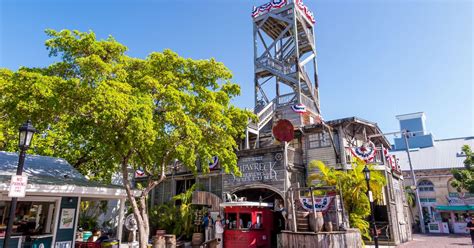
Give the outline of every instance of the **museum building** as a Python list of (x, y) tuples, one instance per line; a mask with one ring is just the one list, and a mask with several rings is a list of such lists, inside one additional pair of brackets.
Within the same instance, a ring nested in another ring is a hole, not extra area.
[[(220, 204), (232, 198), (258, 202), (283, 203), (285, 208), (289, 207), (289, 192), (295, 188), (307, 186), (307, 178), (309, 174), (318, 172), (308, 168), (308, 164), (314, 160), (322, 161), (328, 166), (341, 170), (351, 170), (354, 159), (361, 158), (359, 151), (368, 152), (363, 159), (370, 163), (387, 178), (387, 184), (383, 191), (383, 200), (375, 206), (376, 221), (379, 232), (379, 240), (388, 244), (399, 244), (411, 239), (411, 225), (408, 214), (408, 206), (405, 199), (403, 185), (403, 177), (396, 163), (396, 159), (388, 152), (391, 146), (376, 123), (355, 117), (332, 120), (325, 120), (321, 117), (313, 13), (299, 1), (273, 0), (264, 8), (256, 7), (252, 13), (254, 48), (254, 65), (255, 107), (254, 112), (258, 118), (258, 122), (249, 122), (245, 136), (236, 152), (241, 176), (227, 174), (220, 170), (217, 157), (209, 166), (210, 172), (196, 175), (177, 165), (169, 167), (166, 180), (151, 192), (151, 201), (154, 205), (169, 202), (174, 195), (184, 192), (197, 182), (203, 189), (193, 194), (193, 203), (207, 206), (213, 214), (222, 213)], [(287, 142), (278, 138), (282, 131), (284, 136), (290, 136), (291, 140)], [(288, 219), (294, 218), (290, 213)]]

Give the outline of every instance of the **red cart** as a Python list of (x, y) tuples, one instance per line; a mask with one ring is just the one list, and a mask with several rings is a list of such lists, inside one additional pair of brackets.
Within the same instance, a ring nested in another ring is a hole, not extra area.
[(226, 202), (220, 204), (224, 209), (225, 216), (224, 222), (225, 226), (224, 235), (224, 248), (237, 248), (248, 247), (257, 248), (272, 247), (272, 236), (274, 228), (273, 222), (274, 214), (272, 210), (273, 204), (269, 203), (251, 202)]

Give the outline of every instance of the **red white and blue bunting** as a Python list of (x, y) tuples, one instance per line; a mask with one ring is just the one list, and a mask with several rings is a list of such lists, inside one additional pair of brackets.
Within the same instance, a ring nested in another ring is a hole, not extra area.
[(257, 7), (254, 6), (252, 12), (252, 17), (255, 18), (263, 14), (265, 14), (271, 11), (271, 10), (278, 9), (286, 5), (287, 1), (285, 0), (273, 0), (268, 3), (266, 3)]
[(374, 158), (376, 153), (375, 149), (375, 145), (371, 142), (370, 141), (365, 143), (362, 146), (358, 147), (353, 147), (349, 150), (351, 150), (352, 155), (361, 160), (367, 162), (372, 162)]
[(139, 168), (135, 171), (134, 176), (136, 178), (141, 178), (146, 177), (146, 173), (140, 168)]
[(389, 166), (393, 169), (394, 167), (394, 163), (392, 155), (390, 154), (387, 148), (384, 148), (383, 150), (386, 161)]
[(387, 163), (390, 167), (394, 173), (398, 174), (402, 174), (401, 169), (398, 163), (398, 162), (394, 156), (390, 154), (388, 149), (386, 148), (385, 147), (383, 151), (384, 153), (385, 159)]
[(315, 197), (315, 202), (313, 206), (312, 201), (312, 199), (310, 198), (300, 198), (300, 202), (303, 208), (308, 211), (312, 211), (314, 205), (315, 210), (318, 211), (324, 212), (328, 210), (330, 205), (332, 202), (334, 198), (334, 196), (325, 196), (323, 197)]
[(296, 0), (296, 5), (301, 12), (305, 15), (308, 20), (314, 24), (315, 22), (314, 14), (304, 5), (302, 0)]
[(210, 164), (209, 162), (209, 168), (212, 169), (216, 169), (219, 163), (219, 160), (217, 156), (213, 156), (213, 160)]
[(305, 105), (301, 104), (295, 104), (297, 105), (292, 105), (291, 107), (294, 112), (299, 113), (306, 113), (306, 109)]

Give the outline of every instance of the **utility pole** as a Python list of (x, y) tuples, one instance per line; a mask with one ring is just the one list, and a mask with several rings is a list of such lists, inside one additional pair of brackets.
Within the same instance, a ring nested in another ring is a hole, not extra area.
[(422, 233), (426, 233), (425, 229), (424, 218), (422, 210), (421, 203), (418, 190), (416, 176), (412, 166), (411, 157), (409, 149), (408, 136), (419, 132), (410, 132), (407, 130), (404, 130), (400, 131), (381, 134), (377, 134), (368, 136), (369, 139), (376, 137), (378, 137), (388, 135), (392, 135), (401, 134), (404, 138), (405, 143), (406, 147), (406, 151), (410, 168), (411, 176), (412, 178), (415, 191), (415, 197), (419, 215), (420, 225), (420, 229)]
[(415, 189), (416, 201), (418, 208), (419, 211), (420, 229), (422, 233), (425, 233), (425, 227), (424, 218), (421, 205), (419, 194), (419, 189), (418, 191), (416, 176), (412, 166), (411, 157), (409, 149), (408, 136), (410, 134), (407, 130), (403, 130), (402, 135), (403, 135), (406, 147), (406, 151), (409, 163), (413, 184)]

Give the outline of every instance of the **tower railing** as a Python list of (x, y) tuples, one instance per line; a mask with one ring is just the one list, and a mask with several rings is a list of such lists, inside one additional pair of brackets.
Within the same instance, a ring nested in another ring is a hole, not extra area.
[(277, 101), (277, 105), (278, 107), (283, 106), (289, 105), (291, 104), (295, 104), (296, 102), (296, 93), (292, 92), (287, 94), (281, 95), (276, 99)]

